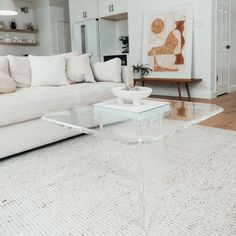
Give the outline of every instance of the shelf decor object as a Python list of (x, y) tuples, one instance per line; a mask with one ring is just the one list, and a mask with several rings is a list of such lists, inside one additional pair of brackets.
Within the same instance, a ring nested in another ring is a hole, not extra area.
[(0, 46), (1, 44), (4, 45), (21, 46), (36, 46), (39, 44), (37, 42), (33, 43), (35, 42), (30, 43), (28, 42), (10, 42), (0, 41)]
[(16, 10), (15, 4), (14, 4), (13, 0), (1, 0), (0, 3), (0, 15), (7, 16), (16, 15), (19, 13)]
[(0, 32), (11, 32), (15, 33), (13, 32), (18, 33), (33, 33), (31, 34), (35, 33), (38, 33), (38, 30), (37, 29), (33, 30), (21, 29), (14, 29), (4, 28), (0, 28)]

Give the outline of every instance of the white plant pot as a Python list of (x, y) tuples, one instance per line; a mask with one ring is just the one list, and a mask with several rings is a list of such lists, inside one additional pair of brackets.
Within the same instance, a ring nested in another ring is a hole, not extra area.
[(142, 78), (141, 73), (142, 72), (134, 72), (134, 78), (137, 79), (138, 79)]
[(132, 101), (133, 105), (137, 106), (142, 104), (141, 101), (141, 100), (146, 98), (150, 96), (152, 92), (152, 90), (151, 88), (143, 87), (137, 87), (137, 91), (125, 90), (125, 88), (123, 87), (114, 87), (116, 88), (112, 88), (111, 90), (114, 96), (117, 97), (119, 105), (120, 104), (124, 104), (127, 102), (131, 103)]

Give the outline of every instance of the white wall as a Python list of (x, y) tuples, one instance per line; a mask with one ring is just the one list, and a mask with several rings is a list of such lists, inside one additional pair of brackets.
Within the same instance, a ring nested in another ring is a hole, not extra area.
[(68, 0), (50, 0), (50, 20), (51, 26), (52, 44), (52, 50), (53, 54), (57, 54), (59, 50), (58, 47), (59, 47), (58, 44), (59, 39), (58, 38), (58, 31), (57, 33), (58, 27), (57, 22), (60, 21), (64, 22), (68, 22), (70, 21), (69, 14), (69, 5)]
[(52, 41), (51, 30), (50, 17), (49, 4), (49, 0), (42, 0), (38, 1), (35, 1), (34, 6), (34, 14), (35, 24), (39, 30), (38, 36), (37, 39), (39, 43), (39, 50), (38, 48), (39, 55), (49, 55), (53, 53), (52, 48)]
[[(0, 16), (0, 21), (4, 22), (6, 28), (10, 28), (10, 23), (11, 19), (16, 19), (17, 24), (17, 28), (21, 29), (25, 28), (25, 23), (30, 23), (31, 21), (34, 25), (34, 12), (32, 8), (32, 3), (25, 1), (15, 1), (16, 7), (17, 7), (18, 15), (14, 16)], [(36, 47), (16, 46), (0, 45), (0, 55), (6, 55), (10, 54), (17, 55), (30, 54), (34, 54), (34, 55), (38, 53), (38, 48)], [(22, 34), (16, 33), (0, 32), (0, 35), (5, 36), (8, 34), (12, 38), (16, 37), (21, 38), (35, 39), (35, 35), (33, 34)], [(27, 14), (20, 11), (20, 7), (27, 7), (29, 8), (29, 12)]]
[(230, 45), (231, 43), (231, 49), (230, 54), (231, 52), (230, 61), (230, 91), (236, 91), (236, 2), (235, 0), (231, 0), (231, 40)]
[(35, 22), (38, 28), (40, 29), (38, 37), (38, 41), (40, 42), (39, 49), (39, 55), (50, 55), (57, 54), (58, 52), (57, 35), (58, 37), (57, 28), (57, 21), (69, 21), (69, 10), (68, 1), (66, 0), (40, 0), (36, 1), (35, 0), (34, 6), (35, 18)]
[[(33, 14), (32, 3), (25, 1), (15, 1), (15, 4), (17, 8), (18, 14), (19, 15), (13, 16), (0, 16), (0, 21), (4, 21), (5, 23), (5, 27), (10, 27), (10, 23), (11, 19), (16, 19), (17, 23), (17, 27), (20, 28), (24, 28), (24, 25), (25, 23), (34, 22)], [(27, 7), (29, 8), (29, 12), (27, 14), (20, 11), (20, 7)]]
[[(215, 0), (144, 0), (129, 0), (129, 29), (130, 51), (130, 60), (131, 64), (136, 64), (142, 62), (142, 39), (143, 15), (145, 11), (151, 11), (156, 9), (160, 6), (163, 8), (167, 8), (185, 4), (192, 4), (194, 8), (194, 22), (193, 57), (193, 77), (198, 78), (202, 78), (203, 82), (192, 87), (191, 88), (191, 93), (192, 97), (208, 98), (212, 98), (212, 90), (213, 70), (214, 62), (212, 56), (213, 52), (212, 37), (213, 2)], [(177, 95), (176, 88), (163, 86), (154, 87), (154, 92), (160, 95)], [(187, 95), (183, 93), (183, 95)]]

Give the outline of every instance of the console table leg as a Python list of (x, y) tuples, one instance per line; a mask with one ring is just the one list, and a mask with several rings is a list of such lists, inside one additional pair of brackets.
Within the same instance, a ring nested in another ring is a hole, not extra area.
[(181, 84), (180, 83), (176, 83), (177, 87), (180, 100), (182, 100), (181, 89)]
[(189, 87), (188, 83), (185, 83), (186, 88), (188, 96), (189, 101), (191, 99)]

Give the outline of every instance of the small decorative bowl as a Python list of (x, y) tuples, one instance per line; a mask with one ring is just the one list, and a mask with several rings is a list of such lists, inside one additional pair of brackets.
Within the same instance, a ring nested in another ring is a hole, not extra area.
[(150, 96), (152, 92), (152, 88), (142, 87), (137, 86), (132, 90), (126, 90), (126, 88), (124, 87), (116, 87), (111, 89), (112, 92), (114, 96), (116, 96), (118, 99), (118, 103), (121, 104), (125, 104), (125, 102), (132, 102), (134, 106), (142, 105), (141, 100), (146, 98)]

